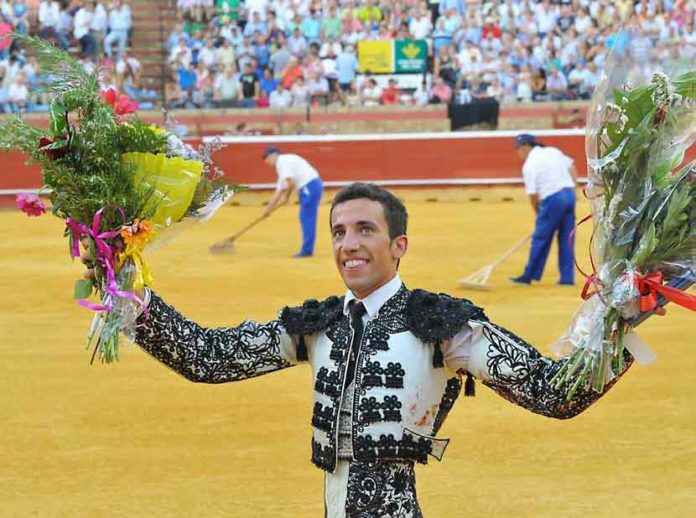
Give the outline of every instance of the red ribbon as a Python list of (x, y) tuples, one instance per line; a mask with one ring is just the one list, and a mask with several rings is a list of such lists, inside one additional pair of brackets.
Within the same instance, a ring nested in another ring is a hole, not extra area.
[(663, 285), (663, 273), (659, 272), (652, 272), (644, 276), (636, 274), (635, 279), (636, 286), (640, 295), (640, 308), (641, 312), (650, 311), (657, 307), (658, 303), (658, 296), (661, 295), (669, 301), (696, 312), (696, 296), (690, 295), (681, 290), (669, 286)]
[[(595, 234), (593, 230), (588, 246), (589, 250), (589, 255), (592, 268), (592, 273), (588, 274), (580, 267), (577, 261), (577, 256), (574, 255), (574, 260), (575, 266), (579, 273), (586, 279), (581, 294), (582, 300), (587, 300), (595, 295), (601, 295), (601, 290), (602, 284), (596, 271), (596, 267), (593, 256), (592, 249)], [(571, 245), (578, 227), (593, 218), (591, 213), (579, 221), (571, 233), (568, 241)]]

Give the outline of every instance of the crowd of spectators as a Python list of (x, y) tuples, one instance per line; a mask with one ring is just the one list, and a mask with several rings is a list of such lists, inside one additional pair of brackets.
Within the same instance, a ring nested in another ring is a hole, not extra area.
[[(635, 55), (654, 51), (663, 58), (696, 59), (695, 0), (170, 0), (178, 11), (180, 23), (166, 37), (169, 76), (164, 93), (166, 107), (302, 107), (338, 103), (353, 106), (373, 106), (385, 104), (467, 103), (492, 98), (502, 103), (589, 98), (597, 84), (608, 53), (622, 27), (630, 27), (634, 36), (629, 44)], [(130, 9), (123, 1), (40, 0), (34, 13), (28, 6), (37, 2), (0, 0), (0, 111), (46, 110), (46, 100), (34, 88), (47, 80), (37, 65), (4, 35), (12, 31), (40, 34), (63, 48), (73, 47), (87, 67), (101, 66), (104, 86), (114, 86), (146, 104), (158, 95), (141, 87), (142, 64), (126, 51), (133, 21)], [(428, 58), (423, 76), (404, 84), (402, 76), (359, 73), (357, 49), (361, 41), (392, 39), (427, 40)]]
[[(170, 107), (281, 107), (331, 103), (370, 106), (389, 104), (464, 103), (493, 98), (502, 103), (589, 98), (597, 84), (608, 53), (622, 27), (629, 27), (634, 35), (630, 43), (635, 54), (651, 48), (668, 58), (696, 59), (696, 35), (693, 0), (497, 0), (493, 1), (441, 0), (437, 1), (399, 0), (177, 0), (181, 23), (172, 31), (167, 40), (171, 73), (165, 101)], [(358, 74), (357, 44), (362, 40), (425, 39), (428, 43), (429, 55), (422, 83), (416, 88), (401, 88), (396, 77)]]
[(41, 86), (51, 79), (44, 74), (33, 57), (28, 57), (17, 42), (6, 36), (11, 32), (36, 34), (63, 49), (72, 49), (88, 71), (98, 66), (102, 72), (103, 87), (115, 87), (147, 105), (159, 96), (156, 92), (144, 89), (141, 85), (142, 65), (127, 50), (129, 36), (132, 29), (132, 17), (130, 7), (121, 0), (107, 2), (86, 0), (41, 0), (37, 2), (0, 0), (0, 113), (30, 111), (47, 111), (49, 99), (41, 91)]

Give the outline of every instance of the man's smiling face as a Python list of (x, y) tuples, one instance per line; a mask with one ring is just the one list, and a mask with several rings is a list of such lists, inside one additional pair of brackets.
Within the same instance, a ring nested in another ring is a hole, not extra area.
[(336, 265), (345, 284), (358, 298), (363, 298), (388, 282), (396, 275), (398, 261), (406, 253), (408, 238), (404, 235), (391, 238), (388, 224), (385, 218), (382, 205), (378, 202), (363, 198), (347, 200), (335, 206), (331, 215), (331, 227), (333, 248)]

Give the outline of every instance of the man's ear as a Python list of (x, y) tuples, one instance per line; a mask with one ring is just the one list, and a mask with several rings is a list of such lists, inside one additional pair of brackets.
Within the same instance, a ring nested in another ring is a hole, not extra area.
[(393, 239), (392, 244), (392, 253), (394, 259), (399, 260), (404, 256), (407, 250), (408, 246), (408, 237), (404, 234)]

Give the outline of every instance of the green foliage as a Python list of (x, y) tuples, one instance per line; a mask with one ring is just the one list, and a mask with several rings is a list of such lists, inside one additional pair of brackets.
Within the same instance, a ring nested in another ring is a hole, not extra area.
[[(156, 128), (134, 116), (127, 119), (114, 113), (114, 108), (102, 101), (97, 72), (87, 74), (82, 64), (44, 40), (18, 35), (13, 35), (36, 56), (42, 70), (52, 78), (44, 89), (51, 97), (48, 131), (33, 127), (20, 118), (14, 118), (0, 123), (0, 151), (19, 150), (42, 168), (44, 189), (49, 190), (53, 215), (64, 219), (70, 218), (91, 228), (96, 213), (102, 209), (100, 232), (118, 230), (123, 225), (132, 223), (134, 219), (148, 219), (155, 213), (162, 198), (155, 195), (155, 187), (145, 187), (135, 182), (135, 164), (123, 161), (121, 157), (125, 152), (135, 152), (178, 156), (188, 152), (182, 143), (173, 151), (169, 149), (170, 133)], [(100, 357), (107, 362), (118, 359), (118, 345), (123, 316), (117, 311), (106, 311), (103, 315), (103, 326), (99, 337), (90, 331), (90, 342), (94, 338)], [(208, 173), (211, 169), (207, 157), (200, 157), (207, 164), (187, 215), (195, 215), (215, 196), (222, 200), (224, 189), (223, 181)], [(89, 297), (94, 290), (102, 297), (116, 298), (104, 281), (104, 256), (95, 266), (95, 281), (81, 280), (75, 284), (74, 296), (81, 299)], [(133, 288), (133, 274), (122, 268), (116, 271), (118, 290), (127, 291)], [(108, 242), (114, 251), (121, 249), (124, 241), (118, 236)], [(94, 239), (89, 239), (89, 247), (93, 254), (95, 247)], [(66, 231), (72, 249), (74, 236)]]
[(128, 121), (121, 124), (118, 128), (117, 136), (118, 142), (118, 148), (123, 152), (137, 152), (164, 153), (167, 148), (167, 134), (164, 132), (158, 132), (153, 130), (150, 124), (134, 116)]

